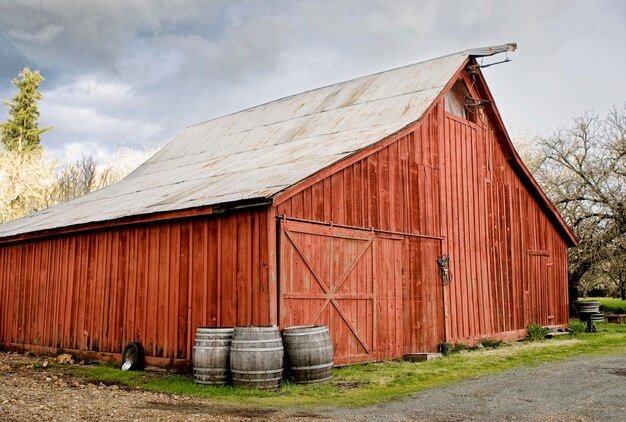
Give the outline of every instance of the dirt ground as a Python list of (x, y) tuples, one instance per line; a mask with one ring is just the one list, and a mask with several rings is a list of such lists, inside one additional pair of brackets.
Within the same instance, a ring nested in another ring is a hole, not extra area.
[(251, 421), (262, 420), (283, 421), (336, 420), (359, 421), (432, 421), (440, 422), (465, 421), (570, 421), (580, 422), (599, 421), (626, 421), (626, 355), (597, 358), (588, 358), (545, 364), (532, 368), (522, 368), (479, 379), (468, 380), (445, 387), (428, 390), (400, 400), (360, 409), (340, 409), (321, 411), (317, 414), (292, 414), (260, 409), (246, 410), (227, 408), (217, 408), (203, 399), (144, 391), (116, 385), (95, 384), (59, 368), (42, 368), (33, 365), (46, 359), (18, 354), (0, 353), (0, 421), (44, 420), (49, 421), (98, 421), (105, 420), (134, 421)]
[(164, 394), (139, 390), (116, 385), (94, 384), (59, 368), (48, 368), (34, 367), (35, 362), (41, 364), (46, 358), (29, 357), (20, 354), (0, 353), (0, 421), (12, 422), (33, 420), (66, 422), (73, 421), (230, 421), (288, 420), (295, 421), (324, 420), (319, 416), (307, 416), (289, 415), (271, 410), (255, 409), (250, 410), (219, 408), (200, 399), (185, 396)]

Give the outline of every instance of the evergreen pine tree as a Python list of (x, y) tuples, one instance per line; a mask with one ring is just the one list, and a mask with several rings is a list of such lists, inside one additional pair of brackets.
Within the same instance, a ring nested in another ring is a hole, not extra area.
[(38, 128), (38, 119), (40, 114), (38, 108), (38, 100), (42, 99), (42, 94), (38, 90), (40, 84), (44, 79), (38, 71), (33, 72), (26, 66), (19, 75), (19, 79), (15, 79), (11, 82), (18, 88), (18, 91), (11, 101), (6, 101), (3, 103), (10, 108), (9, 117), (5, 123), (0, 124), (1, 140), (8, 150), (21, 152), (26, 151), (30, 151), (41, 148), (40, 143), (40, 135), (51, 128)]

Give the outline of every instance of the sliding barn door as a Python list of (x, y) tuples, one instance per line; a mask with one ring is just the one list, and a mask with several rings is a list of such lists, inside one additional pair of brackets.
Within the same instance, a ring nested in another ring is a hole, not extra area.
[(383, 237), (369, 231), (332, 227), (325, 225), (283, 220), (280, 227), (280, 322), (282, 327), (315, 324), (328, 324), (335, 351), (335, 363), (340, 365), (402, 356), (402, 284), (401, 269), (402, 237)]

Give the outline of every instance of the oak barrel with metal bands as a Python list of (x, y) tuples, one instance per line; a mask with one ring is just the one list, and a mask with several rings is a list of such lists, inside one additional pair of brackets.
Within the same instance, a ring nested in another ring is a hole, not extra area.
[(193, 370), (196, 383), (203, 384), (227, 384), (230, 380), (230, 372), (229, 368), (230, 360), (230, 350), (233, 333), (233, 328), (215, 328), (199, 327), (196, 331), (193, 358)]
[(599, 312), (600, 304), (598, 301), (576, 301), (574, 304), (578, 313), (580, 314), (583, 313), (597, 313)]
[(330, 336), (328, 326), (297, 326), (285, 328), (283, 332), (283, 338), (285, 350), (285, 355), (286, 369), (290, 377), (297, 383), (317, 383), (329, 381), (332, 375), (333, 359), (333, 348)]
[(261, 389), (277, 389), (280, 385), (283, 373), (284, 350), (279, 328), (274, 326), (252, 326), (248, 327), (235, 327), (231, 348), (230, 360), (233, 385), (238, 386), (243, 386)]
[(603, 322), (604, 320), (604, 314), (600, 312), (584, 312), (586, 313), (579, 312), (579, 319), (582, 321), (586, 322), (590, 320), (593, 322)]

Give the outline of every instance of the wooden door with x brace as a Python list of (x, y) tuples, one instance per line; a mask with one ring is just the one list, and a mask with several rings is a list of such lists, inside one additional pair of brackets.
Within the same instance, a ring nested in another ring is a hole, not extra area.
[(402, 270), (401, 263), (403, 237), (384, 235), (370, 231), (287, 220), (282, 220), (280, 226), (280, 303), (279, 307), (281, 327), (315, 324), (328, 324), (335, 351), (335, 365), (386, 359), (402, 356), (403, 350)]

